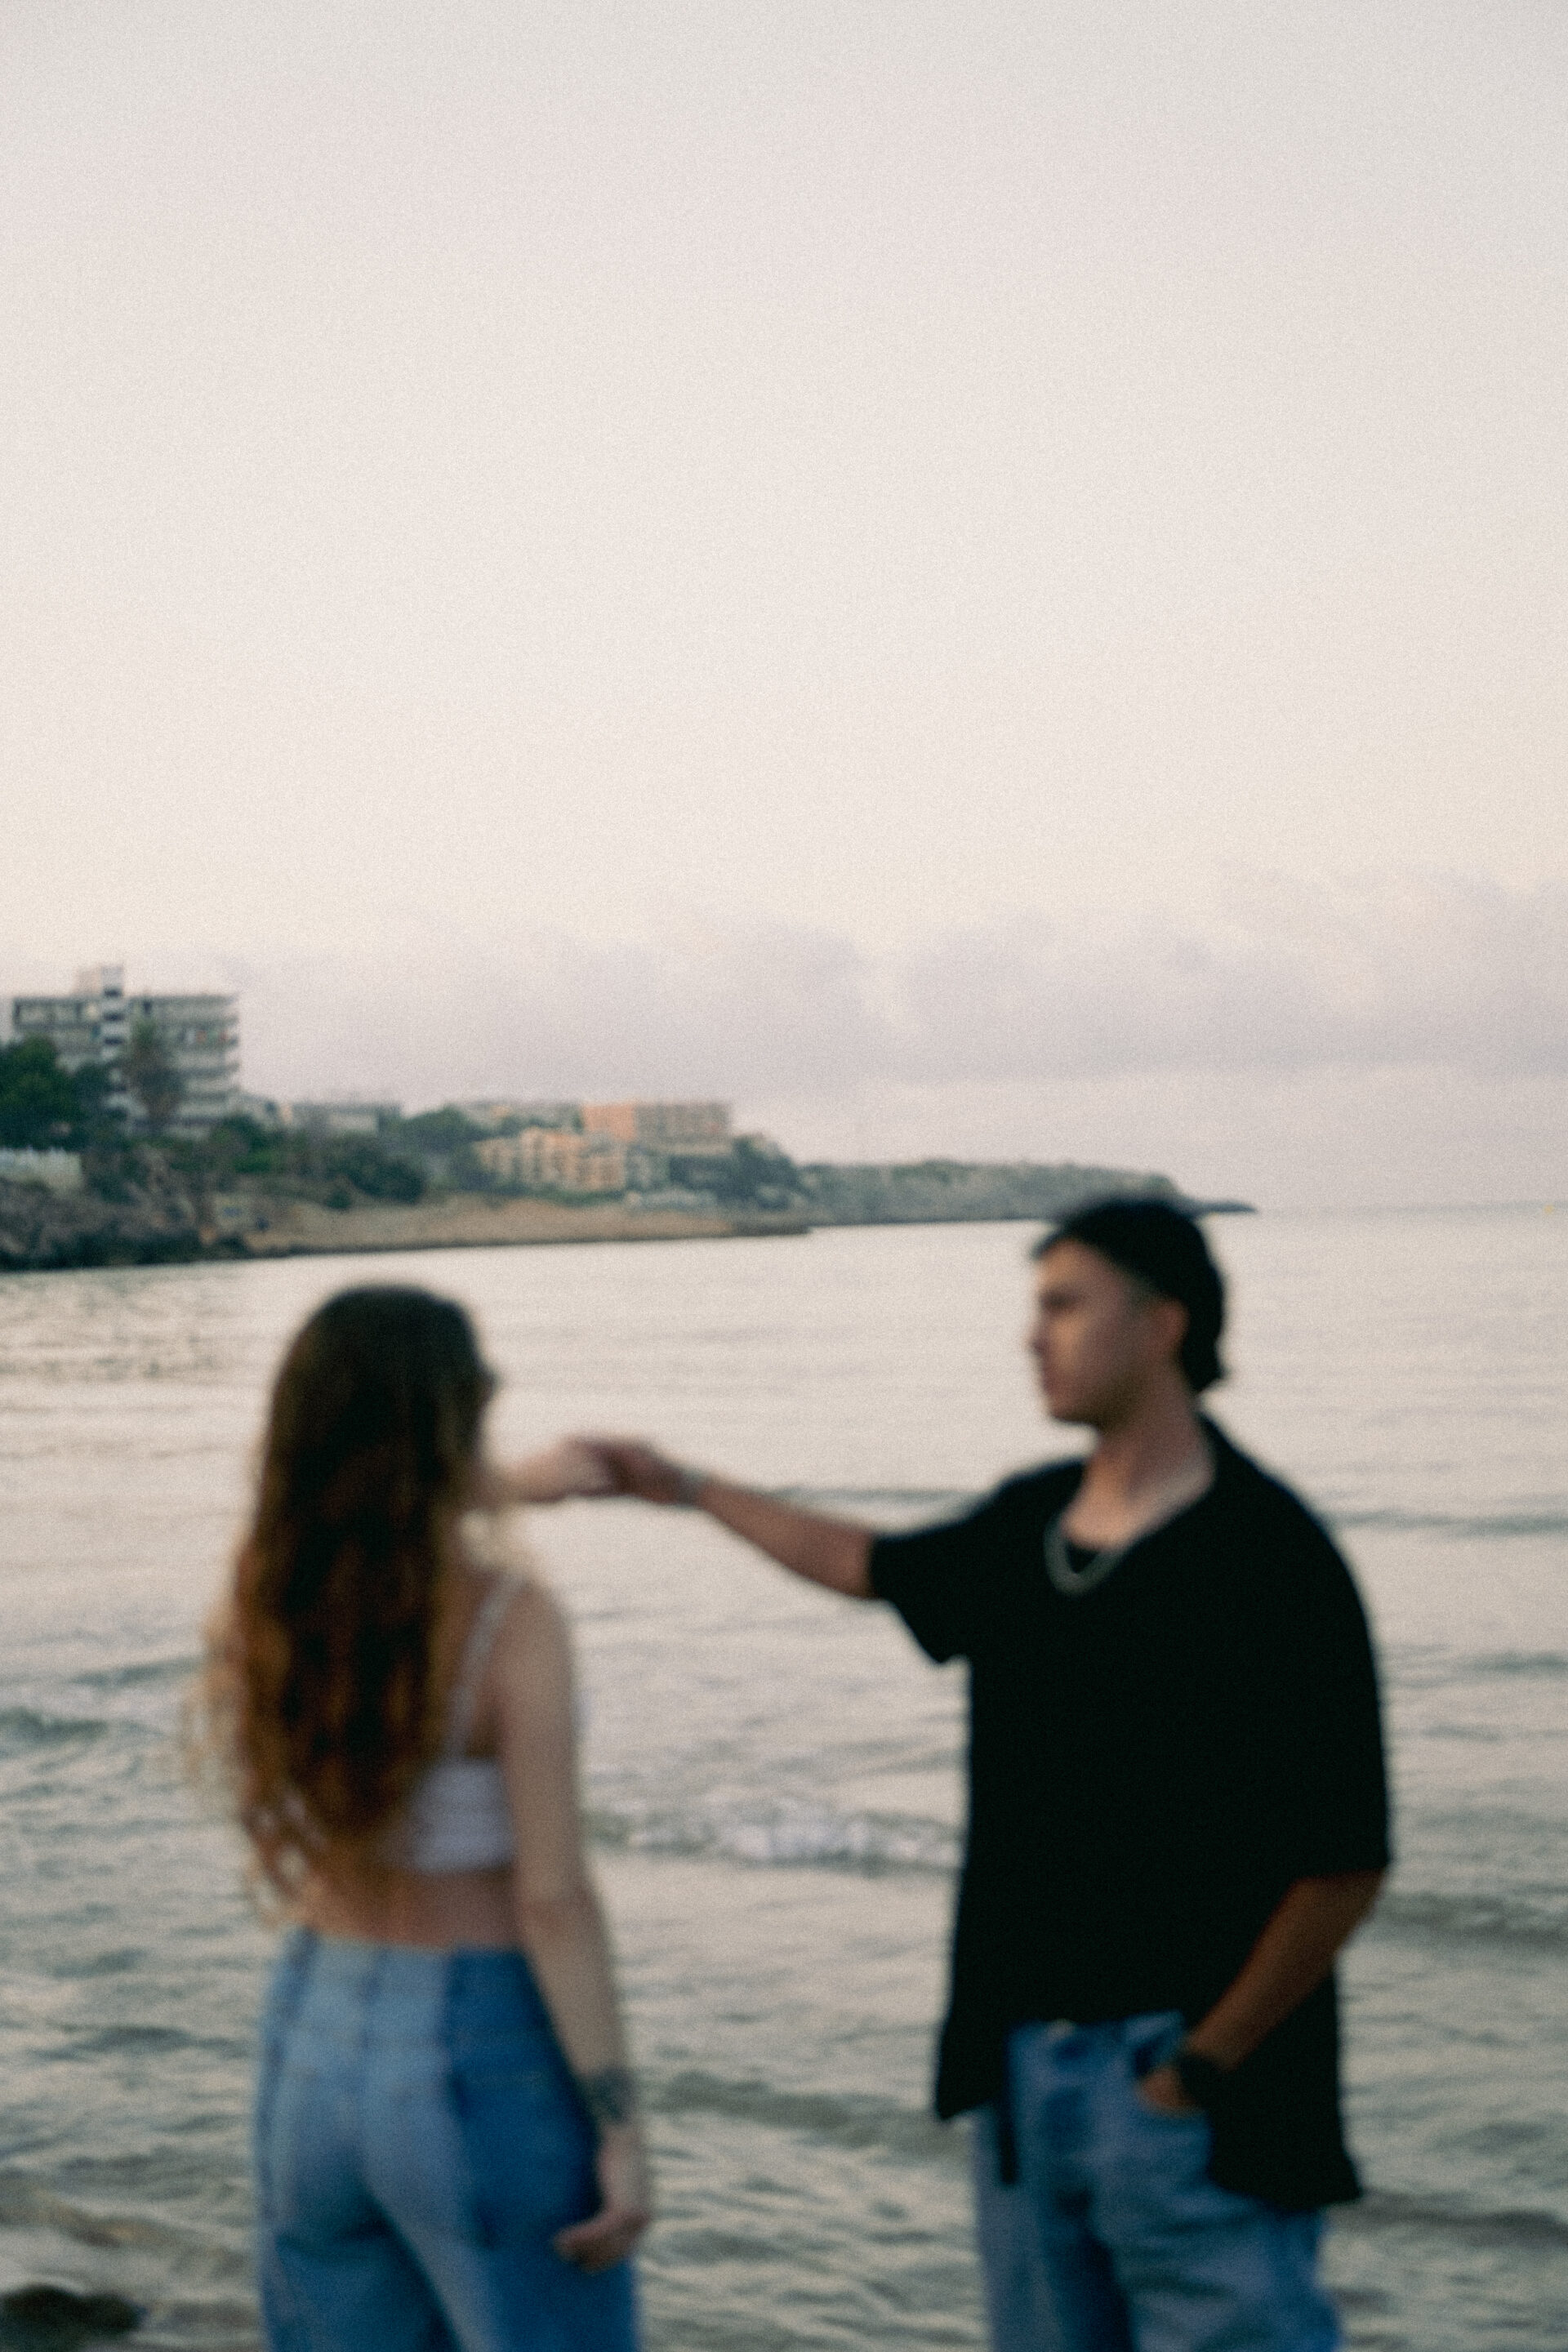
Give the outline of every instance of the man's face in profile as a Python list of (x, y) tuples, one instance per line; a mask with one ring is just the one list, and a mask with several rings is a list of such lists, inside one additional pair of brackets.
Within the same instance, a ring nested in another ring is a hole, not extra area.
[(1102, 1427), (1122, 1417), (1180, 1343), (1182, 1309), (1172, 1301), (1160, 1298), (1095, 1250), (1077, 1241), (1064, 1240), (1048, 1249), (1036, 1268), (1035, 1312), (1027, 1341), (1047, 1411), (1056, 1421)]

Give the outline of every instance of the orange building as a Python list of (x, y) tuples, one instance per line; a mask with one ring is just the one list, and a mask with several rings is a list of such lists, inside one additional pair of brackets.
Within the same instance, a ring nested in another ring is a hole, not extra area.
[(627, 1102), (582, 1106), (582, 1118), (584, 1132), (613, 1137), (621, 1142), (667, 1153), (723, 1153), (731, 1147), (731, 1105), (721, 1102)]
[(475, 1156), (483, 1167), (502, 1181), (534, 1190), (619, 1193), (627, 1188), (627, 1157), (626, 1146), (611, 1136), (534, 1127), (510, 1137), (493, 1137), (473, 1145)]

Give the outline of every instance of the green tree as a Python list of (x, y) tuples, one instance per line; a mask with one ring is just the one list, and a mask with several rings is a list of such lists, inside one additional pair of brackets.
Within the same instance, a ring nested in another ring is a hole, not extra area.
[(382, 1127), (381, 1141), (396, 1158), (417, 1160), (425, 1179), (436, 1184), (461, 1190), (482, 1188), (488, 1180), (472, 1147), (484, 1132), (454, 1106), (447, 1107)]
[(77, 1139), (82, 1121), (82, 1106), (73, 1076), (60, 1065), (53, 1042), (37, 1036), (0, 1049), (0, 1149), (56, 1149)]
[(151, 1129), (156, 1134), (165, 1129), (177, 1110), (184, 1092), (184, 1080), (154, 1022), (144, 1018), (136, 1024), (121, 1061), (121, 1075), (127, 1088), (140, 1104)]
[(324, 1156), (327, 1172), (340, 1189), (344, 1183), (368, 1197), (408, 1203), (421, 1199), (426, 1187), (423, 1170), (406, 1158), (387, 1150), (374, 1137), (351, 1137), (329, 1139)]
[[(702, 1162), (688, 1162), (685, 1180), (712, 1191), (721, 1203), (772, 1209), (786, 1208), (798, 1192), (798, 1171), (789, 1158), (766, 1137), (736, 1137), (728, 1158), (718, 1164), (708, 1163), (710, 1173), (701, 1174)], [(677, 1162), (670, 1163), (674, 1176)]]
[(71, 1076), (77, 1101), (77, 1118), (70, 1140), (74, 1144), (92, 1145), (110, 1139), (122, 1132), (122, 1119), (110, 1108), (110, 1097), (115, 1088), (111, 1071), (103, 1064), (90, 1063), (79, 1067)]

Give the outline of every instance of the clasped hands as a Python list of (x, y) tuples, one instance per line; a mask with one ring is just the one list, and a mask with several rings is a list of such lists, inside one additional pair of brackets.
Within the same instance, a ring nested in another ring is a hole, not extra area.
[(648, 1445), (634, 1438), (565, 1436), (510, 1466), (481, 1460), (474, 1474), (468, 1498), (472, 1508), (490, 1511), (520, 1505), (547, 1505), (570, 1499), (630, 1496), (654, 1503), (671, 1504), (681, 1500), (681, 1469)]

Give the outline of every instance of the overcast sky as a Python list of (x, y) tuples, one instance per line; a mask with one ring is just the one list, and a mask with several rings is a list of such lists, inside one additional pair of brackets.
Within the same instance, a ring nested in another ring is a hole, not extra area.
[(121, 958), (135, 986), (239, 986), (247, 1085), (289, 1095), (716, 1091), (800, 1154), (1110, 1158), (1274, 1203), (1568, 1197), (1568, 11), (1554, 0), (1394, 4), (688, 0), (0, 0), (0, 987), (66, 986), (78, 962)]

